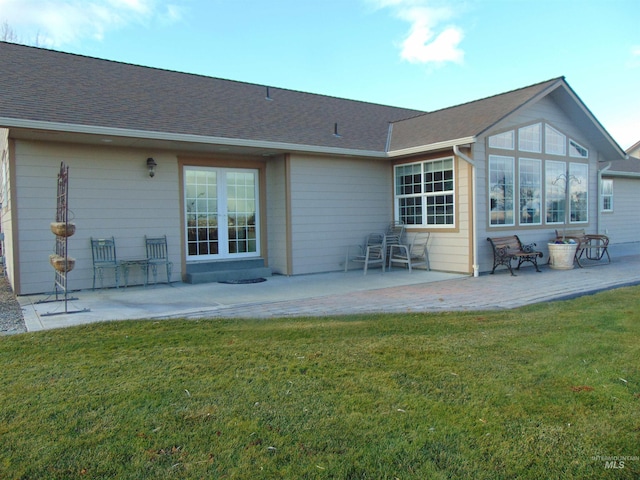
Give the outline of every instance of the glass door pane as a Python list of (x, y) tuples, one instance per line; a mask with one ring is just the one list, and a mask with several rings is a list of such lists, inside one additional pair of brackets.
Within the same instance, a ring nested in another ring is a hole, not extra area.
[(235, 171), (227, 173), (227, 195), (228, 249), (230, 254), (244, 254), (257, 252), (256, 229), (256, 174), (252, 171)]
[(185, 192), (187, 239), (187, 256), (215, 255), (219, 253), (218, 212), (218, 199), (217, 172), (213, 170), (185, 170)]
[(237, 170), (217, 168), (203, 168), (191, 167), (185, 169), (186, 239), (188, 260), (217, 259), (259, 255), (259, 239), (257, 219), (258, 203), (258, 172), (254, 170)]

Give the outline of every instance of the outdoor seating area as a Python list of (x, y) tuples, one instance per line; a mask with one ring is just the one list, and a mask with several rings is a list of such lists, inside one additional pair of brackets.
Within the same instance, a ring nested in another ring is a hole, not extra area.
[(428, 251), (429, 234), (415, 234), (412, 240), (408, 245), (404, 240), (405, 232), (405, 225), (396, 222), (389, 225), (385, 233), (371, 233), (367, 235), (362, 245), (348, 246), (344, 264), (346, 273), (351, 262), (363, 265), (363, 275), (367, 274), (369, 266), (381, 266), (383, 274), (386, 268), (391, 270), (393, 263), (405, 265), (411, 274), (413, 266), (425, 266), (426, 270), (430, 270)]
[(513, 259), (519, 261), (516, 269), (519, 270), (521, 265), (526, 262), (530, 262), (534, 265), (537, 272), (540, 272), (537, 262), (537, 258), (543, 256), (543, 253), (535, 250), (536, 245), (535, 243), (524, 245), (517, 235), (500, 237), (491, 237), (487, 238), (492, 247), (493, 253), (493, 268), (490, 274), (493, 274), (498, 266), (503, 265), (508, 268), (512, 276), (515, 276), (511, 263)]
[(559, 230), (555, 230), (556, 242), (569, 240), (573, 240), (577, 245), (574, 259), (579, 266), (584, 267), (593, 264), (585, 261), (600, 262), (604, 260), (605, 255), (608, 264), (611, 260), (608, 250), (609, 240), (608, 236), (599, 234), (587, 234), (584, 229), (572, 229), (563, 231)]
[(132, 269), (139, 269), (146, 287), (149, 282), (149, 273), (153, 274), (153, 283), (158, 283), (158, 268), (163, 267), (166, 272), (166, 283), (171, 283), (172, 262), (168, 260), (167, 235), (160, 237), (144, 237), (145, 247), (145, 255), (138, 258), (130, 258), (118, 260), (115, 241), (114, 237), (96, 239), (90, 238), (91, 243), (93, 267), (93, 289), (96, 289), (96, 280), (99, 280), (100, 288), (104, 288), (105, 271), (113, 271), (114, 282), (112, 286), (119, 289), (121, 274), (126, 288), (129, 284), (129, 275)]
[(428, 251), (427, 247), (429, 238), (429, 233), (428, 233), (420, 237), (418, 234), (414, 235), (413, 239), (410, 245), (392, 245), (390, 249), (389, 260), (389, 270), (395, 262), (406, 265), (410, 273), (413, 267), (424, 265), (426, 270), (430, 270)]

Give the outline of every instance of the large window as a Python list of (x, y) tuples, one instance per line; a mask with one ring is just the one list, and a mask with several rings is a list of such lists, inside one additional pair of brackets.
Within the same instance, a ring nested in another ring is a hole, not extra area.
[(490, 155), (489, 160), (489, 175), (490, 179), (489, 184), (490, 189), (489, 193), (490, 201), (490, 221), (491, 225), (514, 225), (514, 158), (505, 156)]
[(566, 136), (559, 132), (559, 131), (548, 125), (545, 125), (545, 153), (555, 155), (566, 155)]
[(542, 188), (541, 181), (541, 161), (536, 159), (521, 158), (519, 162), (519, 193), (520, 205), (519, 203), (520, 224), (541, 225)]
[(437, 226), (453, 226), (455, 222), (454, 181), (453, 158), (435, 160), (396, 166), (394, 170), (396, 218), (408, 225)]
[(519, 129), (518, 132), (519, 150), (529, 152), (541, 152), (541, 124), (534, 124)]
[[(575, 224), (588, 223), (589, 183), (588, 149), (547, 123), (541, 122), (498, 133), (488, 138), (488, 198), (490, 205), (489, 226), (515, 226), (556, 225), (566, 223)], [(612, 207), (612, 188), (603, 186), (603, 209)]]
[(588, 165), (579, 163), (569, 163), (569, 185), (570, 207), (570, 223), (584, 223), (588, 222)]
[(549, 224), (561, 224), (565, 222), (565, 208), (566, 200), (565, 189), (566, 163), (557, 161), (547, 161), (545, 166), (546, 190), (546, 222)]

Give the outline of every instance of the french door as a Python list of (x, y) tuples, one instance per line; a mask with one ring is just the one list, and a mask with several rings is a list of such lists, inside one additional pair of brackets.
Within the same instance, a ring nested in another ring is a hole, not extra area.
[(251, 257), (259, 255), (258, 170), (199, 167), (184, 167), (184, 178), (187, 260), (189, 261)]

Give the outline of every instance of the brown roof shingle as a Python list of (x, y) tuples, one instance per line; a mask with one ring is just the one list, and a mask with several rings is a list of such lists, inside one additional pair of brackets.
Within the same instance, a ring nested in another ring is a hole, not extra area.
[[(321, 146), (384, 152), (390, 122), (417, 115), (420, 111), (355, 101), (276, 88), (269, 88), (270, 101), (266, 99), (267, 90), (265, 86), (133, 65), (8, 43), (0, 42), (0, 117), (78, 125), (108, 127), (133, 130)], [(340, 136), (334, 136), (336, 122)]]
[[(0, 42), (0, 127), (22, 126), (30, 122), (44, 122), (42, 129), (55, 124), (58, 129), (81, 126), (83, 132), (101, 128), (121, 129), (131, 136), (159, 138), (184, 135), (199, 137), (205, 143), (258, 142), (297, 145), (322, 150), (338, 149), (354, 151), (359, 154), (380, 156), (404, 150), (434, 148), (441, 143), (476, 137), (516, 110), (549, 93), (565, 91), (560, 100), (569, 115), (575, 114), (586, 121), (586, 127), (610, 158), (621, 157), (621, 150), (572, 92), (562, 77), (498, 95), (429, 113), (420, 111), (270, 87), (268, 95), (266, 86), (134, 65), (4, 42)], [(393, 133), (389, 139), (390, 124)]]
[(435, 144), (451, 140), (475, 137), (522, 106), (542, 93), (552, 88), (564, 79), (561, 77), (513, 91), (452, 107), (424, 114), (417, 117), (398, 121), (393, 124), (393, 133), (390, 147), (390, 151)]

